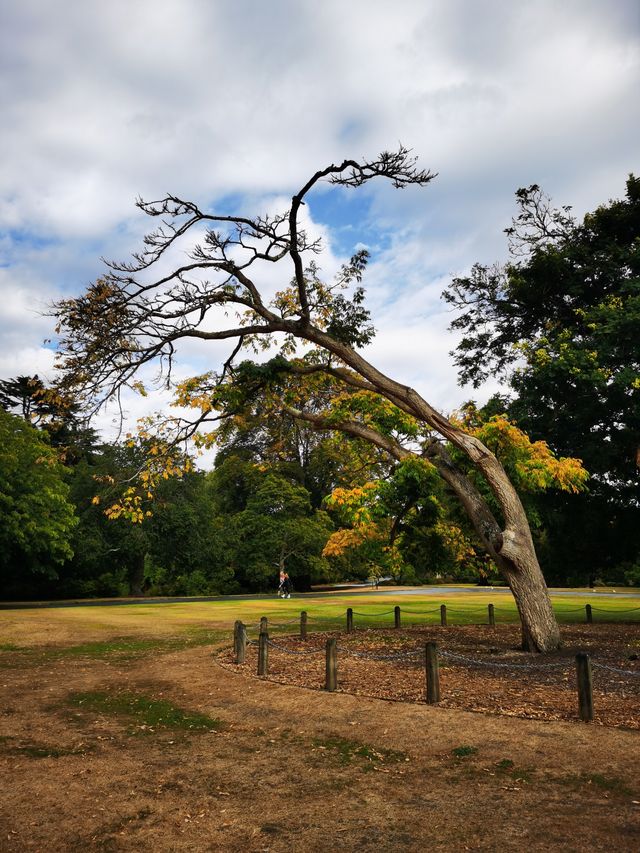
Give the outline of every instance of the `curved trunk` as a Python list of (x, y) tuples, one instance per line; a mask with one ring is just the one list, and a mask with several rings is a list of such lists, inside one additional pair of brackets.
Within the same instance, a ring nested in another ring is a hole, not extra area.
[(560, 634), (558, 624), (551, 603), (547, 587), (534, 550), (523, 549), (518, 555), (517, 563), (498, 554), (496, 561), (512, 592), (520, 615), (522, 630), (522, 648), (527, 651), (545, 653), (558, 649), (560, 645)]
[[(526, 514), (519, 497), (500, 462), (487, 448), (474, 438), (450, 425), (448, 438), (455, 430), (457, 447), (463, 447), (489, 484), (498, 502), (506, 522), (503, 529), (497, 521), (485, 499), (472, 482), (455, 464), (443, 445), (434, 440), (426, 446), (424, 453), (461, 502), (482, 543), (494, 560), (513, 593), (522, 623), (523, 645), (524, 650), (546, 653), (557, 649), (560, 644), (560, 633), (544, 578), (538, 562)], [(321, 430), (339, 430), (375, 444), (400, 461), (415, 454), (403, 447), (396, 441), (359, 422), (352, 421), (336, 423), (321, 416), (285, 406), (284, 410), (293, 417), (302, 419)]]
[[(455, 466), (442, 446), (434, 443), (429, 455), (441, 475), (456, 494), (463, 505), (480, 538), (512, 591), (522, 624), (522, 645), (525, 650), (544, 653), (556, 650), (560, 645), (559, 627), (553, 610), (547, 586), (538, 561), (525, 512), (520, 499), (500, 463), (493, 455), (488, 466), (477, 463), (497, 498), (507, 521), (505, 528), (501, 529), (484, 499), (469, 479)], [(485, 454), (490, 452), (481, 445)]]
[(496, 549), (497, 564), (508, 583), (517, 605), (522, 625), (523, 648), (530, 651), (547, 652), (557, 649), (560, 645), (559, 627), (553, 610), (547, 586), (538, 561), (527, 517), (519, 496), (498, 459), (476, 439), (472, 439), (472, 446), (467, 452), (485, 478), (497, 500), (505, 520), (505, 526), (501, 534), (500, 547)]
[[(438, 412), (412, 388), (397, 382), (379, 371), (351, 347), (338, 341), (305, 321), (288, 323), (287, 330), (320, 346), (336, 356), (369, 383), (368, 387), (431, 428), (465, 455), (486, 480), (497, 502), (504, 520), (502, 525), (495, 519), (486, 501), (471, 482), (451, 461), (443, 448), (435, 453), (440, 462), (436, 466), (460, 499), (481, 539), (501, 570), (513, 593), (522, 620), (524, 647), (530, 651), (549, 652), (560, 646), (559, 628), (553, 612), (547, 587), (539, 565), (524, 507), (502, 464), (484, 444)], [(379, 444), (398, 458), (410, 453), (393, 440), (379, 435), (380, 441), (353, 423), (351, 431)], [(326, 423), (320, 428), (341, 429), (344, 425)], [(261, 308), (260, 313), (271, 321), (275, 316)], [(324, 419), (315, 417), (315, 423)]]

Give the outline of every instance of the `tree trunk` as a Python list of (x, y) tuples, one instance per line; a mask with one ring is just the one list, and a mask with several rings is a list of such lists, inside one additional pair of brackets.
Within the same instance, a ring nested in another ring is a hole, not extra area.
[(512, 592), (520, 615), (522, 627), (522, 645), (525, 650), (536, 652), (550, 652), (559, 648), (561, 641), (559, 628), (553, 609), (547, 586), (538, 561), (527, 517), (521, 500), (499, 460), (478, 441), (476, 447), (469, 454), (487, 481), (504, 515), (505, 523), (496, 551), (497, 563)]
[(142, 597), (145, 571), (145, 553), (143, 552), (135, 555), (133, 564), (130, 569), (129, 575), (130, 595), (136, 597)]
[(484, 476), (498, 501), (506, 522), (502, 530), (483, 498), (473, 484), (453, 463), (444, 448), (438, 444), (433, 445), (431, 457), (441, 475), (458, 496), (483, 543), (512, 591), (522, 624), (522, 648), (528, 651), (547, 653), (560, 647), (560, 631), (552, 606), (547, 586), (538, 561), (525, 510), (516, 491), (499, 461), (488, 449), (473, 439), (474, 444), (467, 452)]
[(558, 624), (552, 607), (547, 587), (534, 551), (527, 553), (524, 549), (518, 560), (518, 565), (500, 556), (496, 562), (512, 591), (521, 620), (522, 632), (522, 648), (527, 651), (544, 653), (553, 651), (559, 648), (561, 640)]
[[(495, 562), (511, 589), (521, 618), (524, 650), (547, 653), (560, 647), (560, 633), (544, 578), (537, 557), (524, 507), (504, 468), (494, 454), (479, 441), (439, 416), (437, 420), (438, 431), (467, 455), (489, 485), (504, 517), (504, 524), (499, 524), (485, 499), (469, 478), (455, 465), (443, 444), (433, 440), (423, 451), (461, 502), (481, 541)], [(388, 436), (384, 436), (366, 425), (354, 421), (338, 423), (330, 421), (321, 416), (287, 407), (288, 413), (307, 421), (319, 429), (339, 430), (372, 442), (399, 460), (416, 455)], [(392, 402), (400, 401), (399, 395), (392, 396)]]

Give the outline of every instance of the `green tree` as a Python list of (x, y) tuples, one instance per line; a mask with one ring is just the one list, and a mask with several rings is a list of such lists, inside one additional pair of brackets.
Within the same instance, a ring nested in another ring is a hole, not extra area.
[(226, 561), (233, 570), (235, 579), (242, 588), (257, 590), (272, 589), (277, 583), (279, 571), (287, 570), (298, 589), (308, 589), (312, 580), (319, 580), (327, 569), (321, 554), (333, 527), (325, 512), (313, 509), (309, 492), (301, 485), (265, 465), (259, 466), (236, 457), (226, 457), (213, 474), (213, 482), (218, 485), (218, 527), (225, 527)]
[(21, 376), (15, 378), (0, 381), (0, 406), (6, 411), (19, 414), (27, 421), (37, 427), (42, 419), (51, 414), (50, 408), (42, 399), (45, 389), (43, 382), (37, 375), (31, 376)]
[(153, 500), (148, 499), (141, 510), (135, 509), (135, 524), (125, 512), (113, 515), (113, 507), (123, 505), (128, 482), (144, 462), (144, 450), (138, 445), (127, 442), (123, 444), (103, 445), (95, 449), (90, 458), (81, 460), (73, 469), (70, 478), (71, 496), (76, 505), (80, 521), (76, 534), (73, 560), (62, 568), (58, 591), (65, 595), (81, 595), (202, 594), (223, 591), (231, 578), (225, 567), (219, 539), (215, 532), (214, 500), (204, 472), (189, 471), (179, 478), (159, 478), (154, 485)]
[(640, 351), (637, 342), (640, 337), (640, 178), (629, 177), (625, 198), (602, 206), (576, 223), (567, 207), (555, 211), (537, 185), (517, 191), (519, 213), (508, 232), (512, 259), (505, 266), (475, 266), (470, 276), (456, 280), (443, 297), (461, 311), (451, 326), (465, 333), (455, 353), (461, 380), (479, 385), (489, 374), (499, 373), (512, 390), (513, 397), (501, 405), (534, 440), (544, 438), (558, 454), (579, 457), (592, 476), (588, 492), (577, 497), (549, 495), (539, 500), (539, 510), (546, 518), (546, 538), (540, 544), (544, 560), (554, 578), (592, 579), (602, 571), (612, 571), (616, 564), (635, 561), (640, 553), (638, 509), (640, 502)]
[(20, 415), (29, 423), (48, 433), (51, 445), (57, 449), (60, 458), (65, 464), (72, 465), (91, 451), (97, 443), (97, 437), (95, 431), (84, 423), (79, 404), (66, 394), (60, 394), (54, 387), (47, 387), (37, 374), (0, 381), (0, 407), (7, 411)]
[(218, 388), (218, 393), (233, 401), (233, 417), (226, 418), (215, 432), (216, 445), (219, 449), (216, 458), (216, 466), (231, 455), (266, 465), (308, 489), (314, 509), (321, 509), (324, 499), (335, 487), (357, 485), (373, 478), (382, 478), (388, 474), (393, 465), (388, 456), (368, 442), (349, 439), (342, 433), (325, 434), (282, 408), (283, 398), (311, 412), (322, 412), (327, 402), (338, 391), (344, 391), (333, 378), (320, 373), (310, 374), (302, 383), (299, 376), (288, 373), (286, 361), (275, 361), (285, 368), (280, 374), (271, 370), (269, 363), (258, 366), (251, 362), (244, 362), (235, 369), (230, 382)]
[(228, 537), (223, 520), (215, 516), (215, 499), (207, 476), (202, 472), (191, 471), (180, 478), (170, 478), (159, 483), (152, 517), (145, 522), (149, 539), (146, 578), (151, 593), (198, 595), (234, 591), (234, 573), (226, 561)]
[(69, 500), (69, 489), (64, 480), (65, 471), (43, 433), (28, 424), (20, 417), (12, 415), (0, 409), (0, 562), (6, 591), (10, 594), (28, 587), (34, 576), (57, 577), (57, 567), (72, 556), (71, 539), (77, 521), (72, 504)]

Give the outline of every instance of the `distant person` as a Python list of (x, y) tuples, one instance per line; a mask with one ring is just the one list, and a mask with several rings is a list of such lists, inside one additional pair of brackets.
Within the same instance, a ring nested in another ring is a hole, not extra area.
[(290, 599), (292, 586), (288, 573), (284, 571), (284, 577), (281, 585), (282, 589), (282, 597), (285, 598)]

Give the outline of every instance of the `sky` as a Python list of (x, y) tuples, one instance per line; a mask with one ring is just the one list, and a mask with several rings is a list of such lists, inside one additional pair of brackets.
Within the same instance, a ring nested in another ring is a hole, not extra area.
[[(453, 316), (439, 295), (454, 276), (466, 273), (473, 263), (506, 260), (505, 229), (515, 213), (514, 191), (537, 182), (557, 205), (571, 204), (577, 217), (624, 192), (626, 175), (640, 172), (640, 6), (637, 0), (532, 0), (516, 3), (505, 0), (270, 0), (110, 0), (0, 0), (0, 378), (34, 374), (53, 380), (54, 322), (45, 312), (53, 299), (79, 294), (105, 270), (101, 258), (125, 259), (138, 248), (150, 221), (133, 206), (138, 195), (151, 200), (170, 192), (219, 213), (279, 210), (316, 170), (346, 157), (369, 158), (403, 143), (438, 177), (425, 188), (396, 191), (381, 181), (356, 192), (322, 187), (304, 210), (309, 228), (323, 237), (326, 252), (319, 262), (328, 276), (362, 244), (370, 248), (373, 257), (364, 281), (377, 335), (364, 354), (393, 378), (415, 387), (431, 403), (447, 413), (471, 397), (482, 400), (498, 387), (493, 382), (478, 391), (459, 387), (450, 352), (457, 341), (447, 328)], [(227, 347), (191, 344), (179, 354), (178, 374), (184, 376), (219, 367)], [(166, 405), (166, 394), (127, 398), (129, 419)], [(268, 288), (288, 284), (291, 269), (266, 272)], [(102, 413), (96, 423), (108, 435), (114, 428), (113, 413)]]

